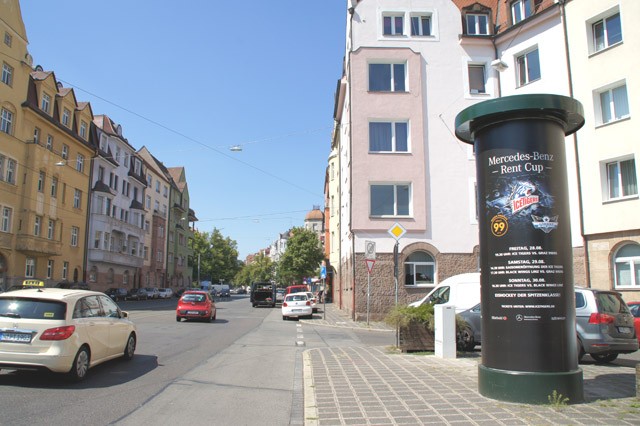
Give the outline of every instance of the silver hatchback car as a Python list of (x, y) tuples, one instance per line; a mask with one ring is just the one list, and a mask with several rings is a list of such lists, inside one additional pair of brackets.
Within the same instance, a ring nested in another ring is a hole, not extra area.
[(576, 300), (576, 320), (578, 360), (588, 353), (597, 363), (606, 363), (615, 360), (619, 354), (630, 353), (638, 351), (638, 343), (634, 327), (634, 318), (620, 294), (614, 291), (609, 291), (590, 288), (576, 287), (575, 292)]

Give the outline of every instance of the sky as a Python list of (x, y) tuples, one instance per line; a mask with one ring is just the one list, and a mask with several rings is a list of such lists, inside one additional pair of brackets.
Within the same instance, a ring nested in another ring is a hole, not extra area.
[[(74, 90), (78, 101), (90, 101), (94, 115), (105, 114), (122, 127), (123, 135), (136, 150), (145, 146), (167, 167), (185, 166), (191, 206), (199, 220), (195, 228), (204, 233), (217, 228), (224, 236), (236, 241), (240, 259), (267, 247), (289, 228), (303, 225), (306, 214), (316, 206), (324, 207), (324, 179), (330, 150), (335, 88), (343, 69), (347, 0), (325, 0), (317, 2), (247, 0), (241, 1), (201, 0), (110, 0), (106, 2), (81, 0), (21, 0), (21, 9), (34, 65), (41, 65), (45, 71), (53, 71), (58, 81)], [(241, 151), (229, 150), (239, 144)]]

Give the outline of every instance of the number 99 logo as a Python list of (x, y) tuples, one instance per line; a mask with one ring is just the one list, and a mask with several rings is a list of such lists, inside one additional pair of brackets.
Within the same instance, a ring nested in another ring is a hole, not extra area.
[(506, 217), (502, 215), (497, 215), (492, 218), (491, 223), (491, 231), (494, 236), (499, 237), (503, 236), (507, 233), (508, 229), (508, 221)]

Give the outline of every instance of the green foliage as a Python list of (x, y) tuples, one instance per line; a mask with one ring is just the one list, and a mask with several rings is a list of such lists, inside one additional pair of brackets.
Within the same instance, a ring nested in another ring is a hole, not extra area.
[[(227, 237), (225, 238), (215, 227), (211, 233), (194, 231), (193, 245), (194, 253), (191, 262), (193, 266), (193, 277), (196, 281), (199, 275), (201, 281), (208, 280), (218, 284), (222, 279), (227, 283), (231, 283), (240, 269), (240, 265), (238, 259), (237, 242)], [(198, 275), (198, 265), (200, 270)]]
[(300, 283), (304, 277), (311, 277), (316, 275), (320, 264), (324, 257), (321, 245), (317, 235), (313, 231), (298, 227), (291, 230), (292, 234), (287, 244), (287, 248), (280, 260), (277, 267), (277, 279), (280, 284), (287, 285), (294, 283)]
[(385, 318), (386, 323), (394, 327), (404, 328), (407, 327), (410, 322), (415, 321), (425, 324), (429, 330), (434, 331), (434, 306), (429, 303), (425, 303), (418, 307), (412, 307), (405, 305), (397, 305), (389, 312)]
[(262, 254), (260, 254), (255, 257), (253, 262), (243, 267), (236, 275), (233, 282), (237, 285), (243, 285), (247, 286), (254, 282), (272, 282), (275, 269), (275, 264), (267, 257)]
[(558, 408), (563, 407), (567, 405), (570, 399), (566, 397), (559, 393), (555, 390), (553, 390), (552, 394), (547, 396), (549, 397), (548, 398), (549, 404), (555, 408)]

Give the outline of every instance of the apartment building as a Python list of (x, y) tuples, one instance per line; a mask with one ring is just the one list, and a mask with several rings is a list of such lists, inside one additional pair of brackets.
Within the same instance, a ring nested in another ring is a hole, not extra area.
[(175, 288), (190, 287), (193, 277), (193, 253), (192, 242), (194, 230), (192, 225), (197, 219), (194, 212), (190, 207), (190, 199), (185, 169), (184, 167), (171, 167), (167, 169), (172, 180), (172, 184), (170, 188), (169, 214), (168, 218), (167, 269), (168, 286)]
[[(475, 195), (475, 162), (472, 148), (458, 141), (452, 132), (452, 124), (458, 111), (493, 94), (496, 76), (485, 79), (485, 94), (470, 90), (468, 63), (473, 59), (460, 42), (462, 27), (460, 9), (450, 0), (362, 0), (349, 2), (344, 69), (338, 87), (334, 117), (337, 124), (332, 143), (331, 165), (338, 166), (339, 185), (330, 186), (329, 200), (334, 200), (339, 216), (336, 220), (337, 244), (331, 244), (332, 253), (339, 252), (340, 259), (333, 290), (334, 302), (358, 319), (362, 319), (366, 312), (368, 274), (364, 246), (375, 243), (375, 265), (371, 273), (371, 316), (379, 318), (398, 301), (402, 303), (418, 299), (445, 278), (460, 273), (476, 271), (478, 267), (478, 234)], [(398, 240), (388, 232), (397, 224), (406, 231)], [(491, 58), (491, 51), (476, 55)]]
[(62, 281), (83, 281), (85, 273), (84, 262), (89, 181), (88, 163), (94, 153), (94, 140), (91, 125), (93, 117), (89, 104), (77, 101), (74, 91), (61, 85), (51, 71), (46, 72), (39, 66), (34, 67), (27, 49), (28, 41), (18, 1), (9, 1), (4, 4), (0, 21), (2, 74), (0, 90), (0, 289), (20, 284), (26, 279), (42, 281), (47, 285), (54, 285)]
[(123, 135), (122, 126), (116, 123), (106, 115), (96, 115), (93, 120), (97, 129), (98, 151), (92, 162), (92, 198), (89, 221), (89, 242), (87, 268), (91, 287), (100, 290), (105, 290), (110, 287), (135, 288), (140, 286), (144, 255), (144, 247), (145, 235), (144, 228), (146, 217), (143, 201), (144, 191), (147, 185), (145, 168), (142, 159), (138, 157), (135, 150)]
[(582, 1), (574, 0), (566, 3), (566, 31), (571, 71), (572, 95), (584, 105), (586, 123), (577, 136), (577, 157), (579, 162), (583, 228), (586, 247), (587, 282), (590, 287), (620, 291), (627, 302), (640, 299), (640, 200), (638, 196), (638, 171), (636, 158), (640, 157), (640, 144), (634, 130), (639, 118), (632, 115), (640, 109), (640, 85), (638, 47), (640, 43), (640, 28), (635, 26), (635, 19), (640, 16), (640, 2), (633, 0), (612, 0)]
[(146, 147), (142, 147), (137, 153), (145, 164), (147, 185), (145, 192), (145, 209), (147, 213), (145, 224), (145, 247), (143, 269), (142, 268), (143, 285), (147, 287), (165, 287), (166, 279), (168, 216), (170, 177), (167, 169)]

